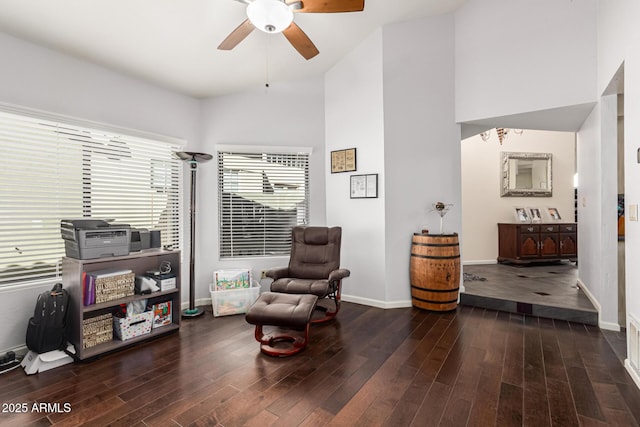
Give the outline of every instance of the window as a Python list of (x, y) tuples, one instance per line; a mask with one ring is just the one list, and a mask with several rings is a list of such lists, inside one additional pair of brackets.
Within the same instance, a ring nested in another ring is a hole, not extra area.
[(2, 152), (0, 159), (0, 287), (27, 282), (54, 279), (60, 276), (61, 257), (65, 255), (64, 244), (60, 234), (60, 220), (87, 217), (109, 220), (134, 227), (161, 230), (162, 243), (179, 249), (180, 235), (180, 190), (182, 178), (182, 162), (172, 154), (182, 148), (179, 142), (162, 141), (84, 127), (69, 118), (65, 124), (42, 114), (26, 115), (22, 112), (3, 107), (0, 111), (0, 145)]
[(307, 224), (309, 219), (309, 153), (252, 152), (248, 153), (225, 151), (218, 151), (219, 228), (220, 234), (220, 258), (255, 257), (288, 255), (290, 251), (291, 227), (298, 225)]

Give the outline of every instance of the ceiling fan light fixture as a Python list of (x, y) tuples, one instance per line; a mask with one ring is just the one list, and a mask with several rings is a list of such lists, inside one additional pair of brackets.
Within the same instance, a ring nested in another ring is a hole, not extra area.
[(258, 29), (267, 33), (280, 33), (290, 26), (293, 21), (293, 13), (290, 6), (279, 0), (256, 0), (247, 5), (247, 15), (252, 24)]

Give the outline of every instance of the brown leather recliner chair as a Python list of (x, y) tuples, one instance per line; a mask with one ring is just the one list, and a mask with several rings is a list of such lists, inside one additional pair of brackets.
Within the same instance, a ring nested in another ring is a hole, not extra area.
[(294, 294), (313, 294), (319, 298), (315, 308), (325, 312), (325, 316), (320, 318), (312, 317), (312, 324), (332, 320), (337, 314), (340, 308), (341, 288), (342, 279), (350, 276), (350, 270), (340, 268), (341, 227), (298, 226), (292, 229), (291, 255), (288, 267), (275, 268), (267, 271), (265, 275), (274, 280), (271, 285), (270, 290), (276, 292)]

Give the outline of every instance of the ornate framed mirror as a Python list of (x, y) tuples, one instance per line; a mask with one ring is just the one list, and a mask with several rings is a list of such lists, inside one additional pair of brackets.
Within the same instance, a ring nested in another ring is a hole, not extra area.
[(552, 197), (552, 155), (548, 153), (501, 152), (501, 175), (502, 179), (501, 188), (501, 197)]

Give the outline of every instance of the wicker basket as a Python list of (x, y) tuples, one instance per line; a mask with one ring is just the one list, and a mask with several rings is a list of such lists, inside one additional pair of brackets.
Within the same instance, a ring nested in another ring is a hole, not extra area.
[(106, 277), (100, 277), (95, 279), (95, 303), (100, 303), (114, 300), (134, 295), (135, 290), (135, 272)]
[(89, 348), (104, 343), (109, 342), (113, 340), (113, 322), (111, 313), (85, 319), (83, 321), (83, 348)]

